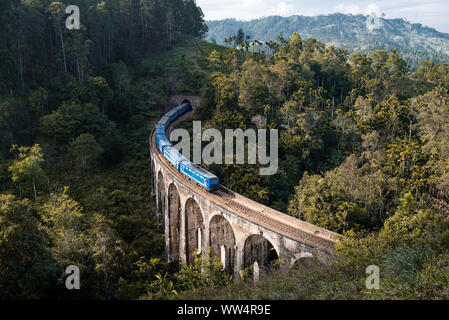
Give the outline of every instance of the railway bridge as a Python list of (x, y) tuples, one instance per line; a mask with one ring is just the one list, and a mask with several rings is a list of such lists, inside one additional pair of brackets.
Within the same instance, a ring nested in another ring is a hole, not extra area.
[(247, 268), (256, 272), (278, 258), (282, 264), (293, 265), (304, 259), (315, 257), (324, 262), (331, 256), (335, 244), (341, 236), (282, 213), (251, 200), (224, 187), (214, 193), (208, 192), (183, 176), (162, 156), (155, 144), (154, 129), (150, 137), (151, 174), (154, 192), (156, 196), (158, 225), (164, 230), (167, 261), (173, 263), (185, 262), (190, 265), (197, 256), (205, 256), (209, 252), (218, 257), (223, 265), (223, 269), (238, 278), (241, 271)]

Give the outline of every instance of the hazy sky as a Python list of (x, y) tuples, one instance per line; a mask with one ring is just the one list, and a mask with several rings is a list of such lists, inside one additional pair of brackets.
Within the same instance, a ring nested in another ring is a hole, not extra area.
[(234, 18), (244, 20), (248, 20), (273, 15), (289, 16), (294, 14), (309, 16), (339, 12), (343, 13), (362, 14), (370, 14), (373, 12), (379, 15), (385, 12), (385, 18), (405, 18), (411, 22), (416, 23), (421, 23), (425, 26), (433, 27), (439, 31), (449, 33), (449, 0), (438, 0), (432, 1), (420, 0), (361, 0), (357, 1), (351, 0), (317, 0), (313, 1), (307, 0), (197, 0), (197, 4), (202, 8), (207, 20), (217, 20), (227, 18)]

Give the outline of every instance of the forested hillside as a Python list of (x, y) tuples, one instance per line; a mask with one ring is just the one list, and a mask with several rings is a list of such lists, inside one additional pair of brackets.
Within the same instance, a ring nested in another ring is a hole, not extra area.
[(402, 19), (389, 19), (378, 17), (377, 22), (362, 15), (329, 14), (314, 17), (296, 16), (284, 17), (272, 16), (250, 21), (239, 21), (232, 19), (217, 21), (207, 21), (209, 29), (208, 40), (215, 39), (218, 44), (225, 44), (223, 40), (236, 33), (240, 27), (246, 34), (251, 35), (252, 39), (266, 42), (275, 39), (281, 33), (288, 38), (292, 33), (297, 32), (304, 38), (314, 38), (326, 44), (348, 49), (350, 53), (370, 53), (376, 50), (391, 50), (396, 48), (400, 54), (415, 71), (420, 60), (432, 60), (437, 63), (444, 62), (449, 62), (449, 35), (418, 24), (413, 24)]
[[(157, 228), (149, 172), (148, 135), (156, 119), (168, 109), (167, 98), (176, 92), (199, 93), (205, 76), (200, 67), (203, 51), (210, 52), (209, 45), (200, 39), (206, 31), (201, 10), (191, 0), (149, 1), (91, 0), (54, 2), (45, 0), (2, 0), (0, 4), (0, 293), (0, 299), (50, 298), (55, 299), (134, 299), (153, 291), (160, 292), (155, 276), (169, 271), (165, 259), (163, 234)], [(81, 290), (68, 291), (64, 285), (65, 269), (70, 265), (79, 266), (81, 274)], [(65, 9), (69, 5), (80, 6), (81, 30), (67, 30)]]
[[(275, 128), (279, 130), (279, 169), (276, 175), (268, 177), (259, 176), (257, 166), (227, 165), (210, 165), (210, 169), (219, 176), (223, 184), (234, 190), (305, 221), (345, 235), (345, 240), (338, 244), (334, 262), (326, 266), (312, 260), (290, 271), (277, 267), (255, 286), (242, 281), (222, 289), (201, 288), (182, 294), (182, 298), (255, 299), (436, 299), (447, 297), (449, 290), (449, 103), (449, 63), (436, 65), (433, 61), (422, 61), (414, 74), (396, 50), (348, 55), (346, 50), (328, 47), (313, 38), (302, 39), (298, 33), (293, 33), (290, 39), (272, 43), (273, 54), (246, 51), (247, 36), (241, 31), (230, 38), (231, 49), (222, 52), (214, 51), (209, 56), (211, 76), (206, 90), (207, 98), (197, 110), (197, 117), (203, 120), (203, 128)], [(365, 288), (366, 267), (377, 264), (382, 272), (380, 290), (369, 291)]]

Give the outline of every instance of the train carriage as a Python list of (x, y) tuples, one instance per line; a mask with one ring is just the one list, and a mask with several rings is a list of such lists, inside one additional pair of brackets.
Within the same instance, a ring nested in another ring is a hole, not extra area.
[(166, 159), (179, 171), (180, 165), (183, 161), (188, 161), (180, 152), (173, 147), (169, 146), (163, 148), (163, 154)]
[(191, 103), (185, 103), (176, 108), (178, 109), (177, 114), (178, 116), (183, 114), (188, 111), (192, 109), (191, 105), (189, 104)]
[(169, 118), (170, 123), (174, 121), (177, 118), (178, 114), (177, 116), (177, 111), (178, 110), (174, 109), (172, 110), (165, 115), (165, 116)]
[(156, 134), (165, 135), (165, 128), (161, 125), (158, 124), (156, 127)]
[(162, 117), (160, 121), (159, 120), (158, 125), (163, 127), (164, 129), (168, 129), (167, 128), (171, 122), (169, 117), (165, 116), (163, 117)]
[(219, 180), (216, 176), (200, 167), (190, 162), (183, 162), (180, 166), (179, 171), (190, 179), (204, 188), (209, 191), (218, 189), (220, 184), (219, 185)]
[(165, 134), (156, 134), (156, 144), (161, 153), (163, 152), (163, 148), (166, 147), (172, 146), (172, 145), (168, 139), (166, 138)]

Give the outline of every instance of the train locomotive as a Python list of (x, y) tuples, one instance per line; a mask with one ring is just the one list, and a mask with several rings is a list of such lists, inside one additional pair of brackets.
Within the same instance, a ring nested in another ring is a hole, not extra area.
[(185, 102), (164, 115), (159, 121), (156, 126), (156, 144), (159, 150), (166, 160), (178, 171), (192, 181), (208, 191), (211, 192), (220, 188), (220, 182), (217, 176), (196, 165), (183, 156), (178, 150), (175, 149), (165, 134), (165, 133), (170, 124), (182, 115), (192, 109), (190, 102)]

